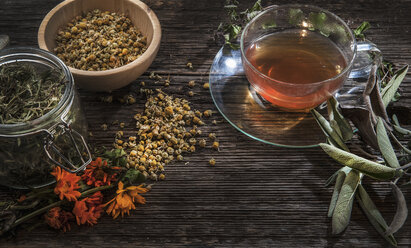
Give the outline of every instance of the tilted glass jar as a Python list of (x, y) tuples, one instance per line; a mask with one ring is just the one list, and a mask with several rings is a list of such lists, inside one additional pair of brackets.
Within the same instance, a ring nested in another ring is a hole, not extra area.
[(78, 172), (84, 169), (91, 160), (91, 155), (84, 137), (87, 133), (87, 124), (83, 113), (81, 109), (78, 95), (76, 91), (72, 74), (64, 63), (54, 55), (44, 50), (33, 48), (13, 48), (0, 51), (0, 68), (6, 64), (17, 63), (28, 63), (32, 65), (38, 70), (58, 69), (64, 74), (65, 89), (56, 107), (44, 115), (29, 122), (13, 124), (0, 124), (0, 184), (10, 187), (19, 189), (36, 188), (51, 184), (55, 181), (54, 177), (50, 174), (55, 166), (59, 166), (63, 169), (72, 173)]

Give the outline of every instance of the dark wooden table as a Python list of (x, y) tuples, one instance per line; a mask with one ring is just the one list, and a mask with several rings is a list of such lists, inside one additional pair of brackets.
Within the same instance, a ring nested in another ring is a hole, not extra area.
[[(31, 231), (20, 229), (14, 239), (0, 239), (0, 247), (56, 247), (60, 246), (93, 247), (178, 247), (183, 246), (206, 247), (388, 247), (387, 243), (378, 235), (355, 202), (350, 225), (341, 236), (332, 236), (330, 220), (326, 215), (333, 188), (324, 188), (324, 181), (339, 167), (318, 148), (304, 149), (285, 149), (261, 143), (242, 135), (218, 114), (212, 117), (221, 122), (216, 126), (209, 125), (209, 131), (216, 132), (221, 144), (220, 152), (203, 150), (185, 158), (185, 162), (174, 163), (166, 168), (167, 180), (155, 184), (152, 191), (146, 195), (147, 203), (129, 216), (115, 220), (107, 216), (102, 217), (94, 227), (76, 226), (68, 233), (59, 233), (43, 225)], [(170, 75), (172, 83), (165, 91), (176, 96), (186, 96), (188, 80), (207, 82), (210, 65), (219, 47), (213, 40), (213, 32), (225, 17), (223, 1), (163, 0), (145, 0), (147, 4), (155, 11), (161, 23), (163, 35), (160, 51), (149, 71), (155, 71), (164, 76)], [(334, 3), (324, 0), (314, 0), (307, 3), (323, 7), (335, 13), (347, 21), (352, 28), (364, 21), (369, 21), (373, 27), (368, 31), (368, 38), (378, 45), (386, 58), (397, 63), (411, 63), (411, 1), (341, 1)], [(0, 5), (0, 34), (9, 34), (12, 46), (37, 46), (37, 30), (42, 19), (60, 0), (3, 0)], [(141, 104), (126, 106), (115, 103), (110, 105), (101, 103), (98, 99), (102, 94), (80, 91), (90, 130), (94, 135), (89, 142), (96, 146), (109, 146), (113, 141), (115, 128), (104, 131), (100, 128), (101, 124), (118, 120), (126, 122), (126, 132), (133, 133), (132, 114), (142, 110)], [(365, 180), (366, 187), (385, 218), (389, 223), (395, 211), (394, 199), (387, 184)], [(390, 108), (402, 112), (400, 120), (411, 127), (411, 112), (406, 108), (411, 106), (411, 78), (409, 73), (402, 88), (402, 99)], [(197, 86), (191, 101), (197, 109), (216, 109), (208, 92)], [(411, 221), (408, 220), (402, 230), (395, 235), (401, 247), (411, 247)], [(5, 188), (0, 188), (0, 196), (4, 198), (11, 197), (14, 193)], [(213, 156), (218, 164), (211, 168), (207, 162)], [(113, 93), (119, 95), (128, 93), (130, 86)], [(185, 65), (189, 61), (193, 63), (194, 71), (188, 70)], [(408, 189), (405, 195), (410, 206), (411, 193)], [(148, 78), (147, 72), (135, 84)], [(284, 4), (290, 1), (278, 0), (274, 4)], [(241, 6), (251, 5), (246, 1), (242, 1)], [(270, 4), (263, 0), (264, 5)]]

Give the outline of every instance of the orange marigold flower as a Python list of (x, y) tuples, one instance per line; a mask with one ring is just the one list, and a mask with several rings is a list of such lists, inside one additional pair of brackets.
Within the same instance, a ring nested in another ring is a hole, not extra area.
[(46, 223), (51, 227), (56, 229), (60, 229), (64, 231), (65, 232), (70, 230), (71, 228), (69, 222), (69, 220), (73, 219), (74, 217), (71, 213), (63, 210), (62, 211), (60, 207), (55, 207), (51, 209), (44, 215)]
[(87, 223), (87, 224), (92, 225), (97, 224), (97, 220), (101, 217), (101, 214), (103, 210), (102, 202), (103, 200), (103, 196), (99, 190), (98, 192), (97, 192), (91, 196), (79, 201), (76, 201), (74, 208), (73, 207), (73, 212), (76, 218), (77, 224), (79, 225)]
[(88, 185), (93, 185), (94, 187), (98, 187), (111, 184), (111, 182), (116, 181), (117, 174), (116, 171), (121, 169), (120, 167), (108, 166), (107, 161), (103, 161), (99, 156), (97, 159), (91, 162), (90, 163), (82, 176), (82, 178), (86, 183)]
[(145, 198), (138, 194), (145, 193), (149, 190), (141, 186), (143, 185), (135, 186), (130, 186), (124, 189), (124, 184), (120, 181), (118, 184), (117, 196), (105, 204), (104, 203), (104, 207), (108, 205), (110, 206), (106, 209), (107, 214), (112, 215), (114, 219), (118, 217), (121, 213), (122, 218), (126, 212), (129, 216), (129, 211), (136, 208), (134, 202), (140, 203), (141, 204), (145, 204)]
[(90, 196), (86, 198), (85, 199), (85, 200), (89, 207), (90, 206), (98, 206), (102, 204), (103, 198), (103, 193), (102, 195), (101, 191), (99, 191)]
[(70, 173), (61, 169), (61, 168), (57, 166), (51, 174), (55, 177), (57, 182), (54, 191), (59, 197), (62, 201), (64, 197), (69, 201), (75, 201), (82, 194), (76, 190), (80, 188), (78, 184), (77, 184), (81, 179), (82, 178), (73, 173)]

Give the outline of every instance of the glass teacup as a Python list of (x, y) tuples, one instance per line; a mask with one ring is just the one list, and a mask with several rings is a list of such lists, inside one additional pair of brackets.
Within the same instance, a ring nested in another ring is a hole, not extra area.
[(317, 7), (306, 5), (285, 5), (281, 6), (269, 6), (247, 24), (243, 31), (241, 38), (241, 50), (242, 62), (247, 79), (258, 94), (273, 105), (290, 111), (307, 111), (321, 104), (333, 95), (344, 83), (349, 76), (356, 61), (357, 50), (370, 50), (370, 46), (358, 46), (352, 31), (344, 21), (333, 13)]

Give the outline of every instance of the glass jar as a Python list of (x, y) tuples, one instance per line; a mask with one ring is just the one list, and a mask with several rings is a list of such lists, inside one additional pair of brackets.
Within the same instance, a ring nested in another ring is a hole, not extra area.
[(56, 107), (44, 115), (29, 122), (13, 124), (0, 124), (0, 184), (17, 189), (39, 188), (55, 182), (54, 177), (50, 174), (55, 166), (59, 166), (63, 169), (72, 173), (76, 173), (84, 169), (91, 160), (91, 155), (85, 139), (87, 132), (87, 124), (80, 106), (79, 98), (75, 88), (73, 77), (67, 66), (56, 56), (44, 50), (33, 48), (13, 48), (0, 51), (0, 68), (6, 64), (17, 63), (28, 63), (41, 72), (45, 70), (56, 69), (61, 71), (64, 75), (65, 89)]

